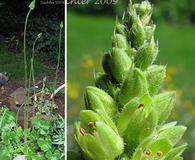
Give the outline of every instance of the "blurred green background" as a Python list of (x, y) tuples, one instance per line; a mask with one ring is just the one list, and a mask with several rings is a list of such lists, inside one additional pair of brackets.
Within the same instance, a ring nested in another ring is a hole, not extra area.
[[(166, 90), (177, 90), (177, 103), (172, 113), (170, 120), (177, 120), (179, 124), (189, 126), (184, 138), (189, 145), (184, 154), (184, 160), (195, 160), (195, 81), (195, 76), (194, 72), (195, 66), (195, 0), (153, 0), (154, 8), (154, 16), (153, 14), (154, 23), (157, 24), (156, 34), (156, 38), (159, 42), (159, 47), (160, 51), (156, 63), (167, 65), (167, 75), (163, 89)], [(87, 85), (94, 85), (94, 73), (102, 70), (101, 65), (101, 58), (104, 52), (111, 48), (111, 39), (116, 15), (121, 16), (127, 5), (128, 1), (120, 1), (115, 5), (94, 5), (93, 0), (87, 5), (69, 5), (68, 8), (68, 122), (71, 126), (78, 117), (79, 111), (84, 108), (83, 95), (84, 90)]]

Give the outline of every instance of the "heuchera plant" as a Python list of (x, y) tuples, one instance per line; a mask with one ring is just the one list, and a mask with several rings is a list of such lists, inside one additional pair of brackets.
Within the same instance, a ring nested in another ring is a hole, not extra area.
[(158, 44), (154, 38), (155, 25), (151, 22), (152, 6), (148, 1), (144, 1), (135, 5), (130, 2), (126, 13), (123, 17), (121, 23), (117, 22), (114, 30), (112, 42), (112, 48), (110, 52), (106, 53), (103, 58), (102, 65), (105, 73), (98, 73), (95, 77), (95, 83), (96, 87), (92, 86), (88, 86), (84, 95), (86, 110), (80, 111), (80, 121), (75, 123), (75, 138), (82, 150), (84, 159), (89, 160), (178, 160), (182, 160), (181, 154), (186, 147), (186, 143), (177, 145), (187, 128), (180, 125), (176, 125), (176, 122), (165, 123), (175, 103), (175, 91), (158, 93), (165, 76), (166, 66), (154, 64), (156, 58), (158, 53)]

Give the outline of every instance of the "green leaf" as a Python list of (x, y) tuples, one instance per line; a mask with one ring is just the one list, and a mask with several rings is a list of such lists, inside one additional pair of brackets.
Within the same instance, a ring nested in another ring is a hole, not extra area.
[(37, 142), (38, 142), (38, 144), (41, 149), (41, 150), (45, 152), (50, 150), (52, 147), (52, 143), (51, 139), (47, 139), (39, 138)]
[(48, 134), (51, 126), (51, 123), (47, 120), (42, 119), (41, 116), (34, 116), (32, 119), (32, 123), (33, 127), (39, 131), (40, 133), (40, 134), (44, 135)]
[(20, 127), (17, 128), (17, 133), (16, 133), (18, 137), (21, 137), (19, 138), (23, 137), (23, 129)]
[(148, 89), (151, 96), (157, 93), (166, 75), (164, 74), (166, 74), (165, 71), (166, 71), (165, 68), (167, 67), (160, 65), (155, 65), (151, 66), (145, 71), (146, 77), (148, 84)]

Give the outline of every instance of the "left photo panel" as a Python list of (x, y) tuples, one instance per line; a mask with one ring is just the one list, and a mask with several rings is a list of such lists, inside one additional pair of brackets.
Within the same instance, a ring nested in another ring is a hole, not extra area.
[(65, 154), (64, 148), (65, 140), (65, 55), (65, 31), (64, 26), (65, 8), (64, 0), (56, 0), (52, 1), (44, 0), (0, 0), (0, 160), (65, 160)]

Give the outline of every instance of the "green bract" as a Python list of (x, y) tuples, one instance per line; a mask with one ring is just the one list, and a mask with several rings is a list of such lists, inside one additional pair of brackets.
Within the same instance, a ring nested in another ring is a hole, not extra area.
[(80, 121), (75, 124), (75, 138), (82, 150), (84, 159), (87, 160), (182, 160), (181, 154), (186, 149), (186, 144), (178, 145), (180, 140), (186, 131), (186, 127), (178, 125), (176, 121), (165, 124), (175, 104), (175, 91), (159, 93), (161, 86), (166, 75), (166, 66), (154, 64), (158, 53), (158, 45), (154, 37), (154, 33), (156, 26), (151, 22), (152, 8), (151, 4), (147, 1), (142, 2), (134, 4), (130, 3), (126, 13), (121, 23), (117, 20), (113, 35), (112, 44), (112, 49), (103, 55), (102, 65), (105, 73), (97, 73), (95, 77), (95, 83), (96, 87), (91, 86), (86, 88), (85, 99), (85, 105), (88, 110), (82, 110), (80, 113)]

